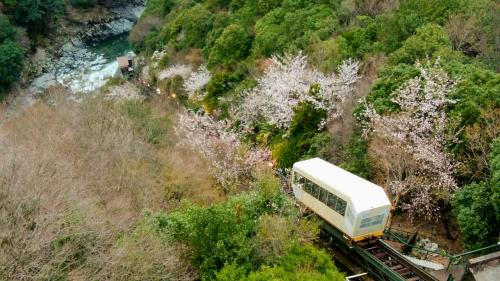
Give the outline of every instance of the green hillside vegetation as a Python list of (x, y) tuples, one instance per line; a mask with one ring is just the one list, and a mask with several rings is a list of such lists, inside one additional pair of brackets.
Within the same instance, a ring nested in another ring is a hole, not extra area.
[(24, 56), (23, 52), (16, 42), (16, 29), (11, 24), (7, 17), (0, 13), (0, 98), (7, 93), (7, 91), (12, 83), (18, 80), (23, 66), (23, 60)]
[[(196, 110), (202, 108), (220, 118), (230, 118), (229, 109), (240, 104), (242, 93), (256, 85), (255, 78), (261, 76), (268, 58), (273, 55), (294, 54), (302, 51), (316, 69), (332, 73), (345, 59), (353, 58), (375, 68), (375, 74), (361, 73), (371, 79), (375, 78), (365, 100), (380, 114), (398, 113), (401, 109), (393, 101), (396, 92), (410, 80), (420, 74), (416, 63), (438, 64), (457, 83), (449, 97), (457, 102), (447, 108), (446, 114), (448, 121), (447, 135), (454, 140), (445, 144), (447, 153), (459, 164), (452, 174), (461, 193), (461, 187), (488, 179), (495, 169), (485, 162), (491, 150), (489, 143), (499, 136), (500, 84), (498, 43), (495, 39), (498, 34), (498, 14), (500, 6), (495, 1), (435, 0), (372, 1), (364, 0), (349, 1), (331, 0), (301, 1), (288, 0), (278, 1), (219, 1), (157, 0), (149, 1), (146, 11), (131, 37), (134, 49), (149, 58), (155, 51), (163, 50), (162, 66), (184, 63), (184, 58), (197, 54), (195, 65), (205, 62), (212, 73), (212, 78), (204, 89), (205, 95), (202, 101), (187, 101), (186, 106)], [(342, 127), (348, 133), (338, 136), (317, 128), (323, 113), (305, 105), (295, 108), (296, 113), (290, 129), (282, 130), (262, 121), (245, 138), (249, 143), (270, 148), (278, 165), (286, 168), (299, 159), (321, 156), (358, 174), (373, 180), (381, 181), (373, 176), (387, 173), (379, 169), (383, 164), (376, 154), (375, 142), (362, 137), (364, 104), (357, 104), (353, 112), (356, 121)], [(436, 194), (443, 215), (450, 211), (451, 195)], [(493, 231), (487, 240), (476, 236), (478, 246), (487, 244), (499, 235)], [(176, 92), (183, 96), (181, 86)]]
[[(0, 122), (2, 162), (0, 166), (0, 223), (2, 230), (0, 261), (0, 280), (73, 280), (81, 278), (92, 280), (213, 280), (266, 280), (272, 276), (278, 281), (309, 276), (310, 280), (344, 280), (344, 276), (335, 266), (331, 256), (312, 245), (319, 235), (319, 222), (303, 218), (291, 198), (282, 191), (280, 181), (265, 166), (255, 170), (252, 179), (243, 182), (230, 195), (224, 195), (208, 174), (209, 164), (192, 151), (180, 147), (173, 129), (178, 109), (169, 102), (157, 97), (146, 101), (111, 101), (100, 95), (77, 102), (65, 99), (70, 94), (56, 87), (23, 114)], [(105, 91), (132, 86), (113, 82), (106, 86)], [(1, 117), (6, 113), (0, 108)]]
[[(335, 265), (334, 257), (318, 245), (321, 221), (307, 213), (289, 194), (289, 171), (294, 162), (318, 156), (384, 187), (393, 204), (395, 216), (421, 228), (458, 227), (460, 232), (446, 242), (461, 238), (459, 249), (473, 249), (498, 242), (500, 235), (500, 62), (498, 45), (500, 4), (492, 0), (279, 0), (149, 0), (145, 11), (129, 36), (134, 49), (145, 63), (137, 80), (112, 79), (98, 92), (75, 101), (65, 89), (54, 87), (17, 115), (6, 106), (0, 107), (0, 280), (217, 280), (221, 281), (300, 280), (344, 280), (346, 274)], [(110, 2), (97, 0), (46, 1), (42, 0), (8, 0), (0, 4), (0, 98), (19, 82), (24, 60), (71, 6), (82, 12)], [(117, 93), (142, 93), (141, 100), (115, 98)]]

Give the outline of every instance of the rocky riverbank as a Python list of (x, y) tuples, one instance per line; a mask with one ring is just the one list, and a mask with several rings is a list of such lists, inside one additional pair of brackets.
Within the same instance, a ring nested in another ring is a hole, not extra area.
[[(57, 51), (54, 57), (45, 59), (44, 64), (41, 70), (29, 84), (28, 94), (37, 94), (42, 92), (52, 86), (59, 84), (67, 87), (73, 92), (90, 92), (104, 85), (107, 79), (115, 74), (117, 70), (117, 65), (113, 59), (104, 57), (102, 54), (93, 52), (92, 47), (104, 41), (113, 39), (128, 34), (144, 10), (144, 0), (138, 0), (136, 1), (115, 1), (109, 9), (109, 15), (104, 19), (96, 22), (92, 21), (84, 23), (74, 23), (71, 32), (67, 31), (67, 37), (62, 45)], [(122, 53), (118, 53), (115, 55), (122, 55)]]
[(121, 1), (127, 4), (117, 6), (109, 9), (111, 15), (105, 19), (100, 21), (90, 21), (83, 24), (77, 34), (71, 37), (66, 44), (63, 45), (62, 51), (66, 52), (76, 47), (77, 48), (84, 46), (92, 45), (116, 36), (129, 32), (144, 10), (145, 8), (145, 1)]

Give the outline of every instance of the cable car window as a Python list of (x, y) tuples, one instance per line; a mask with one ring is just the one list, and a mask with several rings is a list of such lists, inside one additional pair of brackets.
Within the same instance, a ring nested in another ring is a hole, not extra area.
[(305, 181), (306, 191), (312, 195), (312, 196), (316, 198), (318, 197), (318, 193), (319, 191), (313, 183), (309, 181)]
[(361, 221), (360, 228), (364, 228), (376, 225), (381, 224), (385, 216), (385, 214), (382, 214), (375, 216), (367, 218), (366, 218)]
[(321, 197), (322, 191), (323, 189), (317, 185), (311, 182), (312, 185), (315, 191), (315, 197), (319, 200), (321, 201)]
[(335, 207), (337, 197), (330, 193), (329, 194), (327, 204), (330, 208), (334, 209), (334, 205)]
[(347, 206), (347, 202), (334, 194), (323, 188), (317, 185), (311, 181), (301, 176), (301, 180), (303, 180), (303, 189), (312, 196), (338, 213), (344, 217)]
[(330, 193), (326, 190), (322, 188), (320, 188), (321, 194), (320, 201), (325, 202), (323, 203), (327, 203), (328, 201), (329, 195), (331, 195), (331, 193)]
[(305, 178), (300, 175), (301, 174), (295, 173), (294, 174), (294, 184), (300, 187), (300, 188), (304, 188), (304, 186)]
[(347, 204), (347, 202), (339, 198), (337, 205), (337, 210), (339, 214), (344, 215), (346, 210)]
[(304, 180), (302, 186), (302, 187), (306, 192), (311, 193), (312, 191), (309, 184), (308, 183), (304, 178)]

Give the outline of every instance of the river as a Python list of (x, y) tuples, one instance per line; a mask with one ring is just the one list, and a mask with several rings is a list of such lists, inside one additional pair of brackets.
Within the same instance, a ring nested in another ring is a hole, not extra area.
[(29, 92), (33, 94), (39, 94), (48, 88), (57, 84), (60, 84), (68, 88), (72, 93), (86, 93), (91, 92), (101, 87), (106, 83), (107, 79), (115, 75), (118, 69), (118, 65), (116, 61), (116, 57), (124, 55), (131, 51), (131, 47), (127, 39), (128, 34), (127, 33), (101, 41), (93, 46), (86, 46), (72, 49), (65, 52), (58, 60), (54, 62), (53, 69), (49, 72), (44, 74), (32, 81)]
[(135, 6), (133, 11), (129, 11), (129, 17), (136, 17), (131, 19), (119, 19), (115, 21), (116, 26), (107, 27), (111, 25), (104, 26), (110, 34), (105, 40), (92, 43), (82, 43), (81, 41), (76, 44), (70, 40), (60, 51), (61, 56), (54, 61), (50, 70), (34, 79), (31, 83), (28, 91), (29, 95), (36, 95), (41, 93), (50, 87), (59, 84), (64, 86), (74, 93), (88, 93), (98, 89), (104, 85), (109, 78), (114, 76), (118, 70), (118, 65), (116, 61), (116, 57), (124, 55), (131, 51), (131, 47), (128, 41), (128, 32), (133, 28), (133, 21), (139, 17), (144, 8)]
[(116, 61), (116, 57), (125, 55), (132, 50), (127, 38), (129, 34), (123, 34), (118, 36), (108, 39), (86, 49), (81, 49), (76, 52), (61, 58), (56, 64), (56, 78), (57, 82), (67, 87), (74, 93), (84, 93), (91, 92), (101, 87), (106, 83), (107, 79), (115, 75), (118, 70), (118, 64)]

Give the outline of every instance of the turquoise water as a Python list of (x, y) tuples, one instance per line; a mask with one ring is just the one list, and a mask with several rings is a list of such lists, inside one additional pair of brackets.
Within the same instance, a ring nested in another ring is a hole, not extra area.
[(131, 46), (128, 40), (128, 34), (124, 34), (100, 42), (93, 46), (78, 50), (68, 58), (61, 59), (63, 62), (59, 68), (56, 68), (56, 78), (59, 83), (69, 88), (73, 92), (91, 92), (103, 86), (109, 78), (117, 74), (118, 64), (116, 60), (118, 56), (126, 55), (131, 50)]
[(89, 48), (89, 51), (96, 54), (101, 54), (109, 61), (114, 60), (116, 57), (125, 55), (132, 50), (131, 44), (128, 40), (128, 34), (123, 34), (103, 41), (96, 44), (96, 45)]

